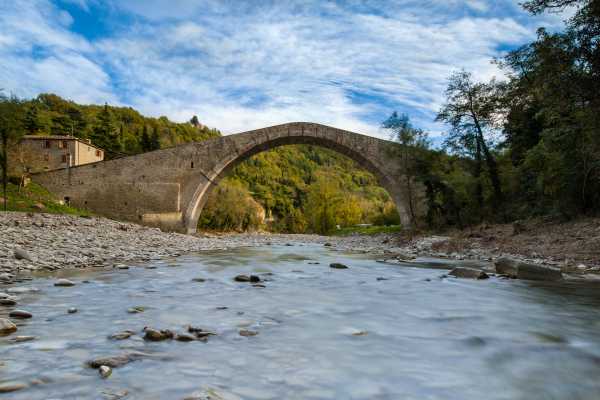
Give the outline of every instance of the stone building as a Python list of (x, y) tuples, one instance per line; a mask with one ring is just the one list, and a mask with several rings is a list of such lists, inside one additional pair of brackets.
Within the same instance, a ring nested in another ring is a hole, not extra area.
[(19, 176), (25, 173), (32, 173), (55, 170), (97, 162), (104, 160), (104, 151), (93, 145), (89, 139), (82, 139), (72, 136), (46, 136), (26, 135), (19, 142), (10, 153), (9, 168), (12, 175)]

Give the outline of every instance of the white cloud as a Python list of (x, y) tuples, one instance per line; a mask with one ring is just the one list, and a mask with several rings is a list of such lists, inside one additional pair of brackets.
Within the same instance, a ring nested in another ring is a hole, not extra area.
[[(535, 32), (531, 20), (517, 13), (518, 7), (513, 0), (443, 0), (386, 2), (376, 1), (352, 1), (347, 4), (310, 1), (299, 3), (252, 3), (141, 0), (113, 3), (107, 6), (116, 13), (126, 11), (138, 16), (129, 26), (121, 26), (107, 37), (91, 42), (69, 31), (70, 17), (43, 0), (21, 6), (1, 5), (0, 57), (10, 60), (0, 66), (0, 80), (12, 83), (29, 96), (41, 91), (54, 91), (77, 101), (123, 103), (155, 116), (164, 115), (183, 122), (196, 113), (204, 123), (230, 133), (291, 121), (313, 121), (380, 136), (377, 119), (395, 110), (410, 113), (416, 125), (437, 131), (441, 128), (431, 121), (440, 106), (447, 76), (454, 70), (464, 67), (483, 80), (499, 73), (489, 59), (499, 54), (499, 46), (516, 45), (532, 39)], [(93, 11), (94, 1), (72, 0), (84, 9)]]

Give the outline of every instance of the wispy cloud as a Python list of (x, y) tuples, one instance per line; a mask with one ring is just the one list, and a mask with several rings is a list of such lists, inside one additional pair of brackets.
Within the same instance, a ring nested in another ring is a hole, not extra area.
[[(199, 3), (191, 0), (134, 0), (101, 4), (95, 0), (64, 0), (58, 3), (38, 0), (0, 5), (0, 58), (0, 85), (28, 97), (47, 90), (82, 102), (105, 102), (130, 105), (150, 115), (165, 115), (182, 122), (196, 113), (204, 123), (230, 133), (296, 120), (314, 121), (380, 136), (379, 122), (393, 110), (409, 113), (416, 124), (434, 131), (441, 130), (432, 120), (441, 103), (447, 76), (454, 70), (465, 67), (483, 80), (499, 73), (490, 62), (491, 57), (533, 38), (536, 25), (541, 22), (525, 15), (513, 0), (437, 0), (318, 2), (252, 2), (216, 1)], [(68, 14), (69, 5), (91, 16), (99, 6), (109, 10), (111, 30), (100, 38), (75, 33), (72, 24), (78, 17), (74, 11)], [(547, 23), (556, 24), (555, 17)]]

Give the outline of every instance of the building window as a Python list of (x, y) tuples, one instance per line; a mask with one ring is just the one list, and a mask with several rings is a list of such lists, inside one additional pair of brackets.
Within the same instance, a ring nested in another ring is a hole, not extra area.
[(101, 157), (102, 154), (100, 150), (96, 150), (96, 157)]
[(65, 141), (62, 141), (62, 148), (68, 148), (68, 143), (65, 139)]
[(44, 143), (44, 148), (51, 148), (51, 141), (49, 140), (45, 140)]
[(68, 161), (68, 159), (69, 155), (67, 154), (63, 154), (62, 157), (62, 163), (67, 163)]

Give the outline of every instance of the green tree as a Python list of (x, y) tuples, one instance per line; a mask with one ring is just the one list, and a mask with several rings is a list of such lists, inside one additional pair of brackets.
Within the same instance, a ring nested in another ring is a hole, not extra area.
[(19, 139), (25, 132), (23, 124), (23, 110), (22, 101), (15, 96), (6, 96), (0, 92), (0, 166), (2, 170), (3, 208), (5, 212), (7, 208), (7, 199), (6, 190), (8, 181), (9, 161), (9, 153), (11, 146), (17, 143)]
[(160, 137), (158, 132), (158, 128), (154, 127), (152, 135), (151, 134), (149, 145), (150, 143), (149, 150), (151, 151), (155, 150), (159, 150), (161, 147)]
[(43, 129), (43, 127), (39, 120), (38, 107), (34, 102), (27, 108), (24, 119), (24, 128), (28, 134), (34, 134)]
[(94, 127), (92, 139), (94, 144), (104, 149), (109, 157), (112, 158), (119, 156), (122, 150), (122, 145), (120, 140), (119, 129), (118, 130), (113, 114), (106, 103), (97, 117), (97, 125)]
[[(473, 156), (475, 160), (475, 174), (479, 179), (482, 169), (482, 159), (484, 159), (493, 190), (492, 204), (497, 212), (503, 201), (502, 189), (496, 160), (491, 150), (491, 144), (485, 137), (493, 134), (498, 127), (499, 115), (501, 111), (498, 93), (498, 87), (495, 81), (488, 83), (476, 83), (472, 81), (471, 74), (465, 71), (460, 71), (451, 75), (446, 93), (446, 102), (438, 114), (436, 120), (448, 123), (452, 127), (446, 140), (446, 145), (456, 150)], [(477, 185), (477, 197), (482, 198), (480, 181)]]

